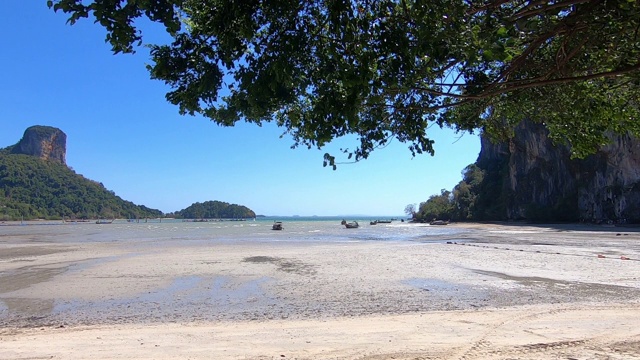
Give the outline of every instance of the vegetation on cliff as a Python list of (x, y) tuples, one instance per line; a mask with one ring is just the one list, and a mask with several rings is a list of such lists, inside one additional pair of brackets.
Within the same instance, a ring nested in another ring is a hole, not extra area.
[(578, 222), (580, 218), (577, 198), (573, 197), (560, 199), (550, 206), (545, 206), (534, 203), (525, 204), (525, 217), (514, 218), (508, 214), (508, 203), (511, 196), (509, 189), (503, 185), (505, 178), (508, 174), (504, 168), (504, 164), (493, 164), (487, 168), (482, 168), (475, 164), (470, 164), (463, 172), (463, 178), (451, 191), (443, 189), (439, 195), (433, 195), (419, 205), (418, 209), (414, 214), (414, 220), (422, 222), (428, 222), (435, 218), (456, 221), (486, 221), (525, 220), (536, 222)]
[(180, 218), (191, 219), (236, 219), (255, 218), (256, 216), (255, 212), (244, 206), (218, 201), (206, 201), (202, 203), (197, 202), (184, 209), (168, 215)]
[(414, 221), (428, 222), (434, 219), (443, 219), (455, 221), (506, 220), (506, 214), (502, 192), (502, 179), (499, 172), (488, 171), (475, 164), (471, 164), (462, 171), (463, 178), (451, 191), (443, 189), (439, 195), (431, 195), (428, 200), (420, 204), (414, 215)]
[(431, 195), (428, 200), (420, 204), (413, 217), (415, 221), (428, 222), (434, 219), (443, 219), (455, 221), (488, 221), (507, 220), (506, 203), (506, 195), (503, 185), (504, 167), (505, 163), (482, 164), (487, 167), (482, 168), (476, 163), (468, 166), (462, 172), (463, 179), (450, 191), (443, 188), (440, 195)]
[(636, 151), (640, 146), (640, 139), (630, 136), (612, 136), (609, 145), (604, 146), (595, 154), (583, 159), (573, 159), (567, 147), (554, 145), (544, 127), (538, 124), (524, 122), (515, 129), (514, 136), (506, 142), (493, 143), (482, 137), (482, 149), (476, 162), (463, 170), (463, 179), (450, 191), (443, 189), (439, 195), (434, 195), (420, 205), (417, 210), (409, 209), (418, 221), (429, 221), (435, 218), (458, 221), (471, 220), (525, 220), (539, 222), (575, 222), (579, 221), (595, 223), (640, 223), (640, 177), (637, 170), (640, 165), (640, 157)]
[(33, 156), (18, 154), (10, 154), (10, 149), (2, 149), (0, 153), (0, 220), (34, 219), (38, 218), (53, 219), (122, 218), (153, 218), (162, 216), (162, 212), (158, 210), (147, 208), (122, 199), (107, 189), (100, 183), (87, 179), (76, 173), (65, 165), (56, 162), (46, 161)]

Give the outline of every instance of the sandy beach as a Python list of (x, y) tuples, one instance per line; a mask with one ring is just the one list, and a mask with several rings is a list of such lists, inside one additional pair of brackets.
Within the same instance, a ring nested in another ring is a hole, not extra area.
[(16, 234), (0, 233), (0, 359), (453, 359), (640, 359), (640, 228), (573, 225), (450, 224), (465, 231), (427, 241), (312, 243), (204, 243), (155, 246), (152, 242), (50, 242), (46, 236), (30, 234), (28, 229)]

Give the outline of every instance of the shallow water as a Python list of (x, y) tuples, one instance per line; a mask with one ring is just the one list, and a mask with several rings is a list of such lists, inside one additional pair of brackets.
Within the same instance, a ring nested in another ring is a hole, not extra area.
[[(618, 255), (600, 259), (593, 252), (614, 254), (637, 243), (637, 237), (609, 235), (608, 240), (584, 245), (577, 254), (573, 244), (584, 244), (595, 236), (564, 234), (558, 237), (555, 232), (495, 237), (487, 232), (452, 226), (434, 226), (397, 222), (369, 225), (370, 218), (356, 219), (362, 227), (348, 230), (340, 224), (341, 218), (264, 218), (254, 221), (184, 222), (179, 220), (138, 222), (118, 220), (111, 224), (79, 223), (39, 223), (35, 225), (0, 226), (0, 264), (6, 265), (0, 269), (0, 326), (31, 326), (66, 324), (87, 324), (312, 318), (377, 314), (396, 314), (419, 311), (465, 309), (481, 307), (581, 301), (595, 299), (606, 301), (626, 301), (639, 298), (636, 261), (621, 261)], [(562, 280), (561, 273), (567, 269), (576, 272), (592, 268), (598, 279)], [(69, 288), (50, 286), (67, 276), (74, 280), (57, 283), (70, 285), (83, 284), (72, 296)], [(283, 221), (284, 231), (271, 230), (273, 221)], [(541, 244), (554, 247), (552, 251), (541, 251)], [(523, 270), (524, 263), (531, 268), (530, 274)], [(628, 256), (636, 260), (635, 253), (624, 252)]]
[[(170, 242), (183, 242), (187, 244), (191, 242), (222, 242), (226, 243), (245, 242), (326, 242), (395, 241), (420, 240), (428, 241), (430, 237), (446, 235), (451, 236), (466, 230), (440, 226), (430, 226), (426, 224), (415, 224), (397, 221), (387, 224), (369, 225), (376, 218), (348, 219), (349, 221), (356, 220), (361, 224), (358, 229), (347, 229), (340, 224), (341, 218), (294, 218), (260, 218), (256, 220), (239, 221), (191, 222), (176, 220), (153, 220), (137, 222), (128, 222), (124, 220), (116, 220), (111, 224), (49, 222), (34, 222), (24, 226), (0, 226), (0, 242), (11, 242), (12, 238), (28, 238), (30, 242), (44, 243), (109, 242), (127, 242), (131, 241), (163, 243)], [(283, 222), (284, 230), (275, 232), (271, 227), (275, 220)]]
[[(276, 296), (271, 287), (277, 280), (258, 272), (252, 277), (225, 276), (224, 273), (173, 277), (167, 284), (126, 296), (114, 294), (97, 299), (71, 298), (51, 298), (45, 294), (30, 293), (28, 287), (50, 282), (54, 276), (79, 276), (89, 269), (128, 259), (135, 262), (136, 257), (176, 247), (207, 247), (211, 245), (263, 244), (285, 249), (291, 244), (345, 244), (363, 242), (389, 242), (396, 246), (421, 242), (441, 242), (467, 230), (396, 221), (386, 224), (369, 225), (374, 218), (348, 218), (360, 222), (358, 229), (347, 229), (340, 224), (341, 218), (297, 218), (261, 218), (256, 220), (242, 221), (187, 222), (179, 220), (152, 220), (137, 222), (117, 220), (110, 224), (47, 222), (31, 222), (24, 225), (0, 226), (0, 244), (6, 245), (8, 262), (32, 261), (48, 254), (93, 245), (115, 245), (126, 251), (121, 254), (103, 257), (99, 255), (76, 261), (33, 266), (26, 262), (15, 270), (0, 273), (0, 280), (6, 280), (0, 286), (0, 322), (21, 323), (27, 325), (53, 323), (82, 323), (201, 320), (287, 318), (293, 316), (333, 315), (404, 311), (408, 308), (420, 308), (417, 303), (405, 305), (398, 301), (403, 295), (398, 293), (399, 298), (389, 301), (382, 299), (362, 301), (347, 306), (308, 298), (289, 297), (288, 292)], [(321, 269), (291, 257), (285, 257), (247, 254), (237, 266), (250, 266), (263, 263), (302, 281), (311, 281)], [(274, 221), (282, 221), (285, 230), (273, 231), (272, 225)], [(407, 284), (406, 292), (416, 284)], [(449, 296), (449, 291), (439, 290)], [(34, 253), (30, 249), (42, 249)], [(126, 274), (132, 278), (138, 274)]]

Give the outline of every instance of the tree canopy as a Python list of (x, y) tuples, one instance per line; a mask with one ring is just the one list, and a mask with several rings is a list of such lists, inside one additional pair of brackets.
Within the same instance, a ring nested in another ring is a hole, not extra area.
[(163, 216), (161, 211), (153, 209), (124, 200), (111, 191), (107, 190), (102, 183), (87, 179), (81, 175), (77, 174), (64, 164), (43, 160), (33, 156), (18, 154), (10, 154), (11, 147), (0, 150), (0, 220), (31, 219), (41, 218), (54, 219), (68, 218), (72, 219), (109, 218), (154, 218)]
[[(606, 142), (609, 132), (640, 134), (638, 101), (640, 80), (640, 5), (637, 0), (401, 0), (335, 1), (129, 0), (48, 0), (49, 7), (68, 14), (70, 24), (90, 16), (107, 30), (107, 40), (116, 52), (133, 52), (144, 38), (135, 20), (143, 17), (162, 24), (173, 38), (172, 43), (151, 45), (152, 65), (148, 66), (152, 78), (166, 82), (172, 88), (165, 97), (184, 114), (200, 114), (228, 127), (241, 120), (254, 123), (275, 122), (294, 139), (294, 145), (321, 148), (335, 138), (353, 134), (359, 139), (356, 149), (344, 149), (345, 156), (359, 160), (394, 139), (407, 143), (412, 154), (433, 153), (433, 142), (428, 135), (430, 125), (451, 127), (461, 132), (480, 129), (497, 138), (508, 136), (514, 124), (526, 119), (545, 124), (553, 140), (570, 145), (574, 156), (585, 156)], [(334, 165), (335, 157), (325, 154), (325, 165)]]

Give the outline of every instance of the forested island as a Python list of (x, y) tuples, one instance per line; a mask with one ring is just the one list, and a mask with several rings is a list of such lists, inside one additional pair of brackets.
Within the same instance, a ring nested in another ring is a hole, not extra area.
[[(76, 172), (66, 165), (66, 134), (59, 129), (47, 126), (32, 126), (26, 130), (22, 139), (16, 144), (0, 150), (0, 221), (40, 219), (56, 220), (61, 219), (108, 219), (123, 218), (130, 219), (157, 218), (165, 216), (162, 211), (124, 200), (108, 189), (100, 182), (88, 179)], [(217, 201), (209, 201), (202, 203), (196, 203), (187, 208), (166, 216), (183, 218), (227, 218), (231, 219), (255, 217), (255, 213), (246, 207)]]
[(102, 183), (88, 179), (74, 171), (66, 165), (66, 134), (59, 129), (47, 126), (32, 126), (26, 130), (23, 137), (18, 143), (0, 150), (0, 220), (37, 219), (85, 219), (108, 218), (156, 218), (162, 216), (161, 211), (124, 200), (111, 191), (105, 188)]
[(65, 165), (44, 160), (29, 155), (15, 154), (8, 154), (4, 151), (0, 156), (0, 190), (4, 196), (0, 196), (0, 219), (4, 221), (9, 220), (42, 218), (47, 219), (140, 218), (156, 218), (162, 216), (162, 211), (153, 209), (124, 200), (111, 191), (106, 189), (103, 184), (86, 178), (70, 169)]
[(206, 201), (202, 203), (197, 202), (182, 210), (166, 215), (169, 217), (188, 219), (238, 219), (255, 218), (256, 216), (255, 212), (245, 206), (218, 201)]

